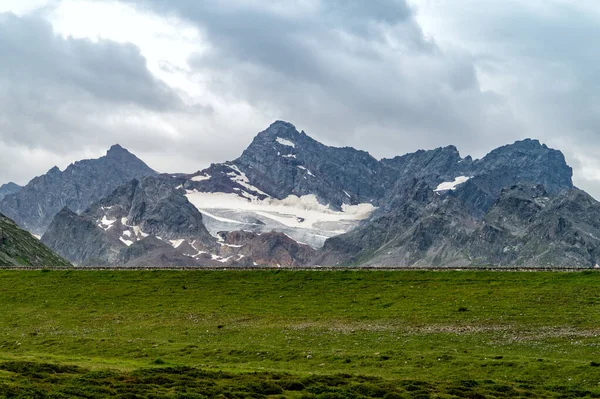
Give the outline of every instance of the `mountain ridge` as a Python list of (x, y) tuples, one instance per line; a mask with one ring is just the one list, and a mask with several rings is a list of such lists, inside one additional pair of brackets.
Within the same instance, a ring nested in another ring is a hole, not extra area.
[(56, 165), (43, 175), (35, 177), (26, 185), (17, 192), (7, 195), (0, 200), (0, 211), (13, 220), (22, 227), (34, 234), (42, 235), (56, 214), (65, 206), (77, 213), (84, 211), (89, 205), (107, 195), (115, 188), (134, 178), (157, 174), (141, 160), (120, 145), (116, 144), (111, 147), (104, 156), (96, 159), (87, 159), (72, 163), (62, 171)]
[[(220, 263), (234, 266), (261, 264), (255, 260), (273, 265), (378, 265), (401, 266), (438, 265), (444, 267), (490, 265), (504, 266), (541, 264), (564, 266), (568, 261), (587, 268), (597, 261), (595, 240), (581, 239), (584, 234), (596, 236), (595, 225), (585, 221), (585, 212), (574, 211), (581, 206), (596, 218), (596, 203), (572, 186), (572, 169), (567, 165), (563, 154), (534, 139), (525, 139), (494, 149), (480, 159), (461, 157), (457, 148), (451, 145), (378, 160), (366, 152), (347, 147), (330, 147), (320, 143), (287, 122), (277, 121), (257, 135), (239, 157), (232, 161), (214, 164), (203, 170), (190, 174), (153, 175), (144, 178), (144, 185), (162, 188), (149, 192), (142, 204), (150, 211), (160, 203), (164, 210), (153, 212), (153, 222), (135, 218), (132, 205), (125, 213), (116, 215), (108, 208), (122, 204), (115, 193), (126, 189), (128, 182), (81, 213), (99, 234), (117, 234), (112, 238), (122, 257), (108, 262), (172, 262), (200, 266)], [(61, 254), (60, 228), (42, 239)], [(55, 222), (63, 229), (80, 222), (71, 215)], [(185, 236), (180, 229), (181, 224), (204, 228)], [(188, 209), (178, 222), (169, 219), (182, 207)], [(554, 215), (536, 208), (537, 201), (550, 206)], [(528, 227), (528, 223), (548, 235), (542, 237)], [(90, 232), (87, 245), (93, 246), (94, 234)], [(544, 200), (536, 199), (535, 192), (544, 193)], [(536, 220), (527, 217), (534, 207)], [(551, 248), (562, 248), (568, 257)], [(570, 246), (586, 247), (584, 252)], [(295, 248), (288, 239), (301, 246)], [(270, 247), (284, 249), (273, 252)]]

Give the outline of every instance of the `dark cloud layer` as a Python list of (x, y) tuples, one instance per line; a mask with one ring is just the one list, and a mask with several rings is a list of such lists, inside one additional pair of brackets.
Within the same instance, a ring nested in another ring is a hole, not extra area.
[(0, 51), (2, 58), (0, 65), (0, 77), (5, 79), (9, 77), (12, 82), (18, 82), (20, 87), (27, 86), (44, 89), (50, 86), (71, 88), (100, 100), (118, 104), (133, 104), (154, 110), (162, 110), (177, 106), (178, 99), (166, 85), (155, 78), (146, 67), (146, 61), (141, 55), (138, 48), (130, 44), (121, 44), (109, 41), (94, 42), (84, 39), (63, 38), (55, 35), (49, 22), (36, 17), (18, 17), (13, 14), (0, 14)]
[(165, 14), (174, 14), (193, 23), (206, 35), (212, 50), (192, 58), (191, 62), (197, 73), (211, 75), (212, 91), (231, 98), (242, 99), (258, 109), (296, 123), (328, 143), (366, 148), (380, 156), (390, 156), (424, 147), (433, 147), (453, 143), (469, 152), (483, 145), (503, 144), (510, 137), (501, 138), (499, 133), (514, 131), (516, 126), (509, 109), (498, 94), (481, 91), (471, 55), (457, 51), (444, 51), (425, 36), (414, 18), (413, 12), (404, 0), (388, 0), (375, 2), (353, 1), (316, 1), (307, 6), (290, 4), (283, 10), (274, 6), (275, 2), (205, 1), (185, 0), (177, 1), (145, 0), (134, 3)]

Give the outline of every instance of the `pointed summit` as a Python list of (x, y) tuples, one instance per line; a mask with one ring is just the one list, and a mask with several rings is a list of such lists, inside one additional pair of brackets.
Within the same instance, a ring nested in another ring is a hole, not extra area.
[(565, 188), (573, 188), (572, 178), (573, 174), (572, 169), (567, 163), (562, 152), (548, 147), (535, 139), (526, 139), (500, 147), (492, 151), (483, 158), (477, 162), (477, 166), (490, 176), (495, 173), (496, 179), (493, 183), (495, 187), (495, 192), (499, 193), (502, 188), (508, 185), (506, 180), (511, 176), (509, 180), (543, 184), (551, 194), (555, 194)]
[(109, 149), (106, 154), (106, 157), (111, 158), (120, 158), (130, 156), (135, 156), (126, 149), (118, 144), (113, 144)]
[(46, 173), (49, 174), (59, 174), (61, 172), (59, 168), (57, 167), (59, 166), (54, 166)]
[(293, 124), (286, 121), (281, 120), (277, 120), (271, 124), (267, 130), (269, 130), (273, 128), (279, 128), (292, 129), (296, 129), (296, 128)]
[(291, 138), (299, 134), (299, 133), (294, 125), (288, 122), (279, 120), (273, 123), (264, 131), (259, 134), (268, 137), (274, 137)]
[(113, 145), (112, 145), (107, 152), (107, 154), (118, 152), (127, 151), (126, 149), (119, 144), (118, 143)]
[(0, 185), (0, 200), (6, 196), (12, 194), (16, 193), (22, 189), (22, 187), (12, 182), (8, 182), (10, 183)]
[(97, 159), (88, 159), (72, 163), (63, 172), (57, 167), (52, 168), (44, 175), (34, 178), (24, 187), (13, 195), (2, 198), (0, 202), (0, 211), (15, 221), (22, 227), (34, 234), (42, 235), (56, 214), (66, 205), (76, 213), (80, 213), (87, 209), (91, 204), (106, 196), (116, 188), (135, 178), (141, 178), (158, 174), (134, 155), (116, 143), (107, 151), (106, 155)]

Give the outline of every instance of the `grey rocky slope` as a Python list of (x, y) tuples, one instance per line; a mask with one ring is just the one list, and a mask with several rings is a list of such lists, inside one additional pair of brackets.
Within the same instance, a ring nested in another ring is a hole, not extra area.
[(16, 193), (22, 189), (22, 187), (12, 182), (9, 183), (5, 184), (4, 184), (0, 186), (0, 200), (2, 200), (5, 196)]
[(250, 145), (234, 163), (249, 179), (257, 187), (270, 196), (281, 200), (291, 195), (301, 196), (314, 193), (321, 203), (330, 205), (338, 209), (344, 204), (355, 204), (369, 202), (376, 202), (383, 197), (388, 179), (385, 166), (365, 151), (360, 151), (350, 147), (339, 148), (326, 146), (310, 137), (304, 132), (300, 132), (290, 123), (278, 121), (256, 136)]
[(117, 187), (135, 178), (139, 178), (157, 174), (152, 169), (134, 155), (119, 145), (115, 145), (109, 149), (106, 155), (100, 158), (75, 162), (62, 171), (55, 167), (44, 175), (34, 178), (27, 185), (17, 192), (6, 196), (0, 201), (0, 211), (15, 221), (23, 228), (34, 234), (42, 235), (54, 217), (62, 208), (67, 207), (76, 213), (81, 213), (93, 203), (108, 195)]
[[(490, 246), (505, 242), (491, 240), (489, 245), (477, 237), (485, 237), (490, 230), (490, 219), (495, 213), (505, 216), (514, 211), (501, 206), (503, 195), (515, 195), (516, 191), (504, 191), (516, 185), (541, 185), (549, 200), (573, 192), (572, 169), (566, 164), (563, 154), (534, 140), (527, 139), (494, 150), (480, 160), (460, 157), (456, 148), (452, 146), (431, 151), (421, 151), (381, 162), (405, 172), (387, 193), (380, 209), (360, 227), (346, 234), (329, 239), (314, 262), (326, 265), (355, 264), (375, 266), (417, 266), (534, 265), (543, 261), (544, 265), (561, 266), (589, 266), (595, 264), (591, 258), (579, 257), (570, 260), (551, 251), (557, 244), (549, 239), (544, 246), (531, 234), (508, 241), (500, 248), (507, 253), (519, 242), (531, 249), (512, 258), (507, 255), (500, 257)], [(540, 253), (555, 253), (552, 257), (540, 258)], [(541, 213), (527, 223), (532, 223), (545, 214)], [(579, 215), (580, 222), (585, 222), (586, 215)]]
[(367, 266), (430, 266), (453, 267), (486, 266), (547, 267), (593, 267), (600, 262), (600, 203), (584, 192), (576, 188), (567, 188), (557, 194), (552, 194), (541, 185), (520, 183), (502, 190), (499, 197), (482, 218), (477, 218), (463, 202), (452, 193), (434, 194), (430, 186), (421, 181), (416, 183), (414, 187), (398, 205), (395, 212), (374, 219), (362, 227), (347, 234), (328, 240), (315, 261), (325, 265), (359, 264)]
[(370, 214), (380, 199), (384, 198), (386, 183), (393, 178), (393, 173), (386, 173), (390, 169), (367, 153), (350, 148), (337, 148), (324, 145), (298, 130), (290, 123), (277, 121), (264, 131), (259, 133), (241, 156), (234, 161), (212, 165), (208, 168), (192, 175), (187, 175), (183, 187), (189, 198), (205, 216), (205, 223), (213, 235), (222, 230), (247, 230), (259, 233), (274, 231), (285, 233), (300, 242), (306, 243), (316, 248), (321, 246), (325, 239), (351, 229)]
[(251, 233), (243, 233), (213, 237), (204, 226), (202, 214), (187, 199), (181, 186), (185, 179), (176, 176), (160, 175), (132, 181), (118, 188), (107, 197), (97, 202), (79, 216), (65, 207), (56, 217), (41, 241), (75, 264), (82, 266), (224, 266), (249, 266), (280, 263), (286, 266), (297, 265), (315, 255), (310, 247), (299, 244), (287, 237), (274, 234), (255, 235)]

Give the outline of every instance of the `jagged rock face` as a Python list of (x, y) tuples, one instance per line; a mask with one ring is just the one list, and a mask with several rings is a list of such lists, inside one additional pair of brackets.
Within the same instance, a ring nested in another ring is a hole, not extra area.
[[(305, 264), (389, 266), (456, 266), (501, 265), (588, 265), (596, 259), (596, 225), (586, 220), (586, 215), (595, 215), (596, 203), (572, 187), (572, 171), (559, 151), (550, 149), (535, 140), (525, 140), (494, 150), (480, 160), (462, 158), (454, 145), (378, 161), (367, 153), (349, 148), (332, 148), (319, 143), (287, 122), (277, 122), (258, 135), (239, 158), (231, 162), (216, 164), (195, 174), (162, 175), (129, 182), (94, 204), (78, 218), (66, 214), (56, 225), (75, 223), (79, 244), (84, 248), (98, 239), (101, 247), (81, 254), (70, 254), (77, 248), (67, 248), (66, 255), (83, 264), (90, 264), (90, 259), (104, 264), (137, 265), (230, 266), (279, 265), (287, 267)], [(59, 252), (62, 238), (46, 237)], [(318, 248), (326, 243), (317, 254), (311, 247)], [(52, 235), (62, 234), (58, 227)]]
[(431, 266), (454, 267), (486, 266), (553, 267), (592, 267), (600, 262), (600, 204), (587, 194), (575, 188), (564, 190), (556, 195), (550, 194), (543, 186), (520, 183), (502, 191), (500, 196), (482, 219), (476, 218), (459, 198), (449, 194), (426, 198), (422, 187), (429, 187), (422, 181), (393, 216), (376, 218), (363, 227), (345, 235), (328, 240), (316, 259), (322, 265), (358, 264), (372, 266)]
[[(543, 186), (532, 189), (521, 188), (524, 192), (510, 191), (509, 200), (525, 207), (523, 198), (536, 197), (538, 202), (572, 188), (572, 170), (566, 163), (561, 152), (547, 148), (536, 140), (524, 140), (496, 149), (480, 160), (462, 159), (455, 148), (451, 146), (430, 151), (422, 151), (383, 161), (388, 167), (404, 172), (387, 194), (382, 207), (365, 223), (354, 231), (329, 239), (314, 262), (326, 264), (357, 264), (391, 266), (429, 265), (434, 266), (460, 266), (489, 263), (494, 265), (525, 262), (523, 257), (518, 261), (490, 255), (484, 251), (493, 249), (475, 243), (474, 234), (479, 234), (483, 241), (501, 241), (500, 237), (507, 232), (502, 229), (498, 230), (488, 223), (501, 215), (509, 220), (515, 216), (507, 198), (501, 198), (502, 190), (518, 184), (537, 183)], [(521, 229), (526, 228), (524, 219), (514, 223)], [(529, 215), (529, 223), (533, 223), (536, 216)], [(562, 258), (555, 257), (556, 262), (565, 262)], [(527, 256), (533, 257), (535, 253), (529, 252)], [(519, 217), (524, 218), (526, 214), (521, 212)], [(484, 222), (484, 227), (477, 229)]]
[(65, 208), (58, 214), (41, 240), (75, 264), (82, 266), (123, 266), (127, 267), (142, 266), (246, 266), (267, 265), (296, 266), (305, 263), (314, 256), (314, 251), (309, 246), (300, 244), (281, 233), (256, 234), (247, 232), (225, 233), (217, 238), (210, 235), (204, 226), (200, 212), (187, 200), (181, 187), (181, 178), (163, 175), (132, 181), (117, 189), (109, 196), (93, 205), (80, 216)]
[(250, 260), (253, 265), (269, 265), (283, 267), (294, 267), (308, 264), (315, 257), (315, 250), (309, 246), (304, 244), (300, 244), (285, 234), (276, 232), (259, 234), (243, 231), (236, 231), (232, 232), (224, 232), (220, 234), (222, 241), (221, 256), (226, 256), (237, 257), (238, 261), (245, 259)]
[(34, 266), (38, 267), (49, 266), (71, 266), (68, 262), (60, 257), (45, 246), (28, 232), (19, 228), (13, 221), (1, 214), (0, 215), (0, 266)]
[(551, 149), (536, 140), (526, 139), (494, 150), (480, 160), (473, 162), (470, 172), (473, 177), (464, 185), (458, 188), (455, 194), (464, 201), (471, 211), (481, 217), (494, 203), (498, 198), (502, 190), (518, 183), (542, 184), (550, 194), (555, 195), (561, 191), (573, 187), (572, 178), (572, 168), (567, 165), (563, 154), (559, 151)]
[(487, 190), (498, 195), (502, 190), (519, 182), (543, 185), (550, 194), (557, 194), (565, 188), (572, 188), (572, 168), (567, 165), (564, 156), (560, 151), (549, 148), (537, 140), (526, 139), (522, 141), (518, 141), (513, 144), (504, 146), (494, 150), (480, 160), (473, 163), (474, 174), (486, 177), (481, 183)]
[(541, 267), (592, 267), (600, 262), (600, 203), (579, 189), (566, 190), (551, 198), (542, 186), (530, 186), (518, 185), (504, 191), (498, 201), (492, 208), (484, 220), (485, 224), (478, 230), (469, 246), (473, 263), (478, 264), (490, 263), (498, 265), (507, 265)]
[[(186, 199), (182, 190), (178, 188), (183, 180), (166, 175), (161, 175), (132, 181), (116, 190), (110, 195), (90, 207), (83, 215), (96, 221), (101, 226), (104, 218), (106, 230), (112, 233), (119, 233), (124, 241), (135, 241), (148, 235), (157, 236), (167, 240), (172, 240), (192, 238), (200, 241), (205, 245), (209, 245), (214, 240), (204, 226), (200, 212)], [(113, 221), (109, 226), (106, 220)]]
[(19, 192), (22, 188), (22, 187), (12, 182), (8, 183), (0, 186), (0, 200), (2, 200), (5, 196)]
[(328, 147), (311, 138), (303, 132), (298, 132), (292, 124), (278, 121), (256, 136), (252, 143), (234, 163), (250, 180), (254, 185), (270, 196), (281, 200), (291, 195), (301, 196), (314, 193), (322, 204), (329, 204), (338, 209), (344, 204), (354, 204), (378, 201), (383, 196), (385, 180), (382, 175), (384, 168), (378, 161), (366, 152), (353, 149)]
[[(94, 204), (80, 216), (65, 208), (56, 217), (41, 240), (66, 258), (79, 265), (125, 265), (140, 257), (145, 257), (149, 253), (164, 255), (170, 252), (186, 240), (190, 240), (197, 251), (206, 250), (216, 246), (216, 239), (209, 234), (202, 222), (202, 216), (194, 206), (190, 204), (181, 190), (176, 188), (180, 183), (179, 179), (164, 175), (132, 181), (118, 188), (109, 196)], [(185, 260), (186, 266), (189, 261), (181, 255), (180, 261)]]
[(436, 186), (443, 181), (451, 181), (457, 176), (471, 174), (472, 160), (469, 156), (463, 160), (455, 146), (446, 146), (448, 147), (439, 148), (432, 150), (423, 150), (390, 159), (384, 159), (380, 162), (388, 168), (395, 171), (388, 182), (397, 186), (396, 191), (413, 179), (423, 180), (432, 186)]
[(0, 210), (15, 221), (22, 227), (34, 234), (43, 234), (54, 217), (62, 208), (67, 207), (76, 213), (81, 213), (93, 203), (108, 195), (116, 188), (133, 179), (157, 174), (140, 160), (122, 147), (115, 145), (107, 152), (106, 156), (97, 159), (80, 161), (70, 165), (62, 173), (56, 166), (46, 174), (35, 178), (18, 192), (4, 197), (0, 203)]
[(371, 266), (456, 266), (465, 264), (464, 256), (461, 252), (461, 246), (468, 240), (469, 236), (477, 227), (476, 219), (471, 215), (461, 202), (452, 196), (441, 196), (436, 194), (427, 183), (421, 180), (414, 179), (401, 195), (396, 198), (392, 212), (376, 216), (366, 224), (346, 234), (327, 240), (315, 260), (315, 264), (342, 266), (358, 265)]
[[(421, 151), (388, 160), (381, 160), (387, 166), (401, 172), (401, 176), (397, 178), (393, 189), (388, 192), (385, 203), (391, 204), (410, 179), (416, 178), (425, 182), (435, 189), (441, 182), (451, 182), (455, 177), (462, 176), (469, 178), (466, 182), (455, 187), (451, 193), (465, 203), (471, 213), (481, 218), (495, 202), (503, 189), (521, 182), (544, 185), (549, 192), (554, 195), (565, 189), (573, 187), (572, 178), (572, 168), (567, 165), (563, 154), (559, 151), (551, 149), (536, 140), (526, 139), (494, 150), (481, 159), (473, 161), (471, 157), (461, 158), (456, 148), (452, 146), (428, 151)], [(389, 211), (389, 206), (384, 211)]]
[(117, 264), (120, 258), (120, 252), (125, 246), (118, 238), (106, 233), (103, 229), (97, 226), (94, 221), (76, 214), (66, 206), (58, 213), (42, 238), (43, 243), (76, 265), (86, 265), (97, 266)]
[[(213, 234), (223, 230), (247, 230), (257, 232), (279, 231), (289, 235), (296, 240), (320, 249), (326, 239), (350, 231), (373, 212), (361, 212), (361, 216), (339, 214), (337, 221), (332, 221), (326, 214), (305, 216), (306, 207), (314, 207), (305, 200), (297, 201), (295, 208), (273, 206), (273, 200), (314, 195), (320, 204), (329, 205), (333, 211), (343, 211), (348, 204), (370, 204), (380, 207), (373, 215), (373, 219), (393, 216), (403, 200), (403, 194), (414, 179), (420, 180), (435, 188), (442, 183), (462, 178), (467, 181), (452, 188), (452, 194), (466, 205), (467, 211), (480, 219), (497, 199), (502, 188), (521, 181), (548, 182), (555, 190), (572, 187), (570, 170), (560, 152), (550, 149), (533, 140), (518, 142), (494, 151), (481, 160), (473, 161), (470, 157), (462, 158), (456, 148), (452, 146), (426, 151), (422, 150), (399, 157), (377, 161), (367, 153), (348, 148), (333, 148), (322, 145), (288, 123), (279, 121), (258, 135), (240, 157), (232, 162), (214, 165), (193, 175), (183, 176), (182, 188), (188, 193), (188, 197), (206, 217), (205, 223)], [(279, 218), (282, 213), (293, 220), (289, 221)], [(219, 197), (202, 193), (226, 195)], [(236, 203), (232, 198), (243, 199)], [(310, 219), (318, 222), (301, 222)]]

